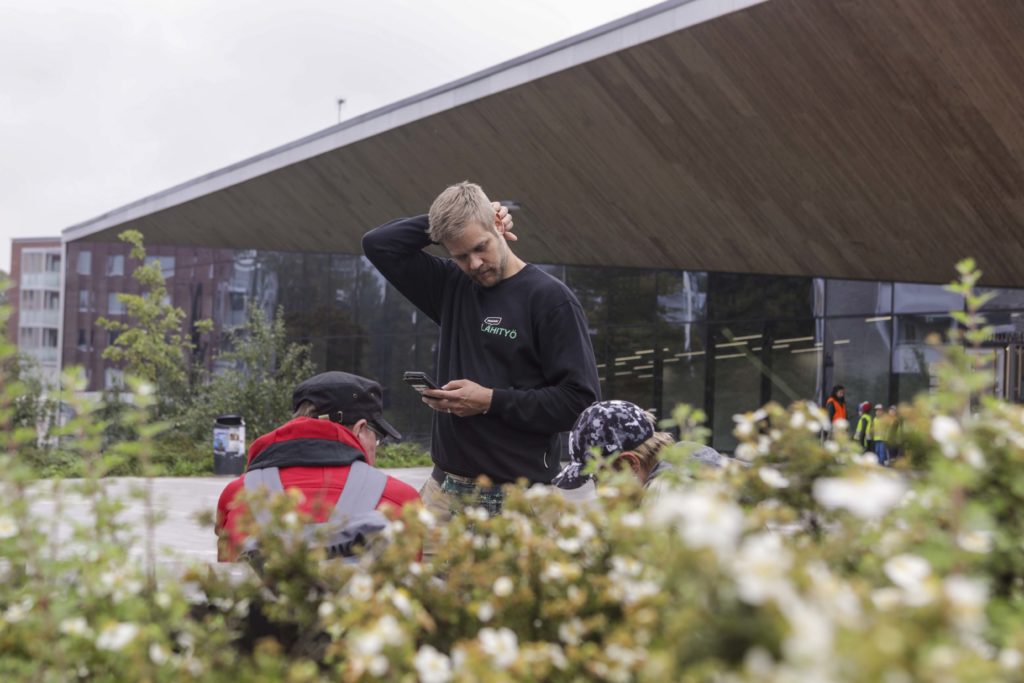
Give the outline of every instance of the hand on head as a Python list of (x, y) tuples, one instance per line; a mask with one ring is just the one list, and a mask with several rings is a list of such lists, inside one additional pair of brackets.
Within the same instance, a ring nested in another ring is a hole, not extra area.
[(499, 235), (503, 236), (508, 242), (517, 241), (518, 238), (516, 234), (512, 232), (514, 224), (512, 217), (507, 207), (503, 206), (498, 202), (491, 202), (495, 212), (495, 221), (494, 226)]

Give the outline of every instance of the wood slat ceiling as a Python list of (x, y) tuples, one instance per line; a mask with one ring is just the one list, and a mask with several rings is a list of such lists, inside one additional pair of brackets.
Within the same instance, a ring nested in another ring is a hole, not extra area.
[(990, 284), (1024, 287), (1024, 2), (1013, 0), (774, 0), (632, 48), (436, 115), (89, 237), (105, 241), (127, 226), (140, 229), (151, 243), (358, 254), (363, 231), (394, 216), (423, 212), (443, 186), (466, 177), (481, 183), (493, 198), (519, 201), (517, 253), (531, 261), (937, 282), (950, 280), (957, 259), (976, 256)]

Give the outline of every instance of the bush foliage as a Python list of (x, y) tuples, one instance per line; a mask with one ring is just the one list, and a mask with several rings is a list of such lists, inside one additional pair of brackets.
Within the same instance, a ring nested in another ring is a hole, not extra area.
[[(21, 438), (7, 430), (0, 479), (5, 507), (0, 514), (0, 672), (3, 680), (295, 681), (780, 681), (1019, 681), (1024, 660), (1024, 478), (1024, 409), (987, 396), (984, 374), (960, 347), (949, 351), (938, 391), (899, 407), (903, 453), (894, 468), (882, 468), (841, 431), (822, 441), (828, 417), (814, 404), (771, 405), (735, 418), (740, 460), (721, 470), (691, 469), (680, 452), (669, 455), (679, 464), (664, 485), (644, 492), (628, 475), (603, 471), (596, 501), (579, 506), (546, 487), (509, 487), (505, 512), (494, 519), (472, 505), (446, 526), (420, 508), (408, 508), (356, 564), (328, 561), (301, 540), (302, 519), (289, 495), (250, 504), (269, 505), (272, 516), (255, 528), (267, 560), (262, 575), (236, 567), (160, 565), (152, 545), (153, 506), (143, 485), (137, 494), (145, 511), (143, 529), (131, 529), (103, 482), (94, 478), (123, 458), (137, 458), (148, 468), (148, 447), (159, 428), (129, 411), (140, 440), (100, 456), (103, 425), (83, 406), (68, 430), (92, 476), (77, 484), (50, 484), (56, 508), (33, 507), (42, 485), (16, 460)], [(984, 335), (969, 285), (965, 334)], [(427, 532), (442, 537), (439, 554), (421, 559), (419, 541)], [(681, 407), (674, 418), (687, 432), (697, 416)], [(66, 515), (71, 500), (86, 502), (91, 515)]]

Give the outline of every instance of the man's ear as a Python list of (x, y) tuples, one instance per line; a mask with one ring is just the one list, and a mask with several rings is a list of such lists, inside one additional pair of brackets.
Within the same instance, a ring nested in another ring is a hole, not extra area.
[(625, 451), (616, 458), (616, 464), (623, 463), (629, 466), (635, 476), (640, 477), (642, 474), (642, 466), (641, 461), (638, 455), (630, 451)]

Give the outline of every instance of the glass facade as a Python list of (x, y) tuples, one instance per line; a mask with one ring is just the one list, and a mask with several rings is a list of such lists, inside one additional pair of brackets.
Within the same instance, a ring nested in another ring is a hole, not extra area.
[[(939, 355), (930, 341), (947, 339), (953, 322), (948, 312), (962, 307), (962, 301), (937, 285), (720, 273), (551, 265), (540, 266), (567, 284), (578, 296), (588, 319), (604, 397), (629, 400), (665, 416), (681, 401), (703, 409), (708, 415), (715, 447), (729, 452), (735, 445), (732, 416), (771, 401), (821, 400), (833, 383), (845, 384), (852, 416), (861, 401), (889, 404), (934, 386), (933, 366)], [(280, 309), (291, 339), (309, 344), (318, 368), (347, 370), (377, 379), (385, 388), (386, 415), (407, 437), (424, 443), (429, 437), (430, 412), (400, 380), (406, 369), (434, 370), (437, 328), (387, 283), (362, 256), (166, 247), (154, 247), (150, 255), (161, 263), (173, 303), (185, 310), (188, 321), (211, 317), (216, 327), (210, 341), (199, 351), (209, 368), (217, 370), (216, 356), (231, 329), (244, 323), (248, 306), (253, 303), (272, 316)], [(65, 309), (64, 364), (85, 364), (93, 391), (101, 388), (112, 376), (100, 356), (109, 335), (95, 333), (95, 318), (117, 313), (114, 292), (135, 291), (131, 273), (138, 263), (127, 257), (126, 245), (89, 243), (86, 249), (68, 244), (67, 300), (79, 303)], [(987, 306), (996, 328), (990, 351), (997, 356), (1024, 347), (1024, 290), (998, 289)], [(108, 265), (125, 254), (124, 268), (104, 268), (105, 276), (82, 266), (91, 250)], [(1011, 397), (1021, 400), (1019, 381)]]

